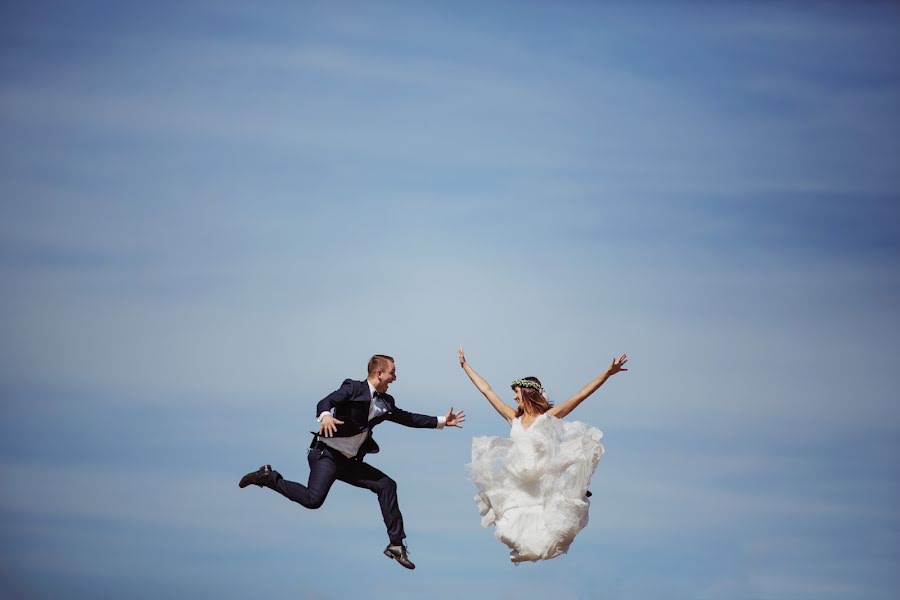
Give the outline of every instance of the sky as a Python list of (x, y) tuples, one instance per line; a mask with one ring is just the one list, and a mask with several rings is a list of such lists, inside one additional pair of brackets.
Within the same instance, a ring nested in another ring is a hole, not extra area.
[[(844, 600), (893, 598), (900, 583), (900, 406), (900, 204), (900, 9), (891, 2), (483, 2), (35, 2), (0, 6), (0, 598), (241, 598), (275, 594), (307, 599), (371, 598)], [(562, 558), (516, 567), (480, 520), (465, 472), (473, 436), (507, 436), (507, 426), (471, 385), (455, 359), (460, 344), (474, 367), (510, 402), (509, 380), (540, 376), (552, 400), (563, 401), (627, 351), (630, 370), (610, 380), (571, 416), (603, 430), (606, 452), (593, 478), (589, 524)], [(464, 429), (414, 430), (387, 423), (374, 432), (383, 451), (367, 460), (397, 480), (414, 572), (383, 558), (386, 536), (374, 495), (336, 483), (322, 509), (310, 512), (265, 489), (236, 487), (241, 475), (269, 462), (287, 478), (303, 482), (316, 403), (347, 378), (362, 379), (374, 353), (394, 355), (399, 379), (390, 387), (399, 407), (430, 415), (461, 407), (468, 416)]]

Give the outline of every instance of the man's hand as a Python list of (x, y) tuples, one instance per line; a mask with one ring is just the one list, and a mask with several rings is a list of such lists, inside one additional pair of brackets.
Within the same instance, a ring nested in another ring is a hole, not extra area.
[(336, 426), (344, 423), (343, 421), (335, 419), (330, 413), (326, 413), (321, 417), (319, 433), (325, 437), (332, 437), (336, 430)]
[(462, 428), (460, 424), (465, 421), (465, 416), (463, 410), (456, 413), (453, 412), (453, 408), (452, 405), (445, 418), (445, 426), (450, 426), (455, 427)]

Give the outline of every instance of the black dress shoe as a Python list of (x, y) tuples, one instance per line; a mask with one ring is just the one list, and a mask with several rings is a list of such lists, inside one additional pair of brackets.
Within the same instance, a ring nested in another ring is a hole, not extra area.
[(384, 554), (388, 557), (393, 559), (403, 566), (408, 569), (415, 569), (415, 564), (409, 560), (407, 549), (404, 545), (389, 545), (384, 549)]
[(252, 484), (262, 487), (271, 487), (282, 476), (276, 471), (274, 471), (270, 465), (263, 465), (256, 471), (247, 474), (240, 479), (239, 487), (244, 488)]

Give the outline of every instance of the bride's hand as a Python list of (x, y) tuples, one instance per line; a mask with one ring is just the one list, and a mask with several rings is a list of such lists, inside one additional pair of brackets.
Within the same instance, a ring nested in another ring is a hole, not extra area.
[(462, 346), (461, 345), (458, 349), (458, 356), (460, 364), (460, 366), (465, 366), (466, 362), (466, 359), (464, 354), (464, 350)]
[(629, 370), (623, 367), (627, 361), (627, 355), (623, 353), (618, 359), (614, 358), (611, 365), (608, 370), (609, 375), (613, 375), (621, 371), (625, 371)]

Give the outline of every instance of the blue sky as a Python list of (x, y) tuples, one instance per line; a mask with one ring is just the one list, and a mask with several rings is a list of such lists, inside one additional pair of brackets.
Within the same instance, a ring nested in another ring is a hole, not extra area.
[[(312, 599), (344, 598), (363, 581), (366, 597), (794, 599), (892, 598), (900, 581), (898, 350), (900, 345), (900, 71), (896, 61), (900, 10), (888, 3), (395, 3), (87, 2), (6, 3), (0, 14), (0, 426), (0, 595), (12, 597), (240, 598), (272, 593)], [(606, 450), (592, 485), (591, 521), (564, 558), (516, 568), (479, 520), (464, 468), (475, 435), (507, 435), (505, 425), (469, 383), (454, 358), (458, 344), (498, 391), (514, 378), (538, 374), (553, 399), (562, 400), (604, 369), (614, 354), (629, 352), (631, 371), (612, 380), (573, 415), (604, 430)], [(314, 404), (347, 377), (363, 378), (367, 357), (380, 351), (396, 356), (399, 380), (391, 387), (400, 407), (433, 415), (460, 406), (470, 415), (464, 430), (416, 431), (386, 424), (375, 432), (383, 451), (369, 461), (397, 479), (416, 571), (409, 573), (381, 556), (385, 538), (376, 500), (370, 493), (337, 485), (320, 511), (307, 511), (263, 489), (237, 490), (239, 476), (267, 461), (291, 479), (304, 480)]]

